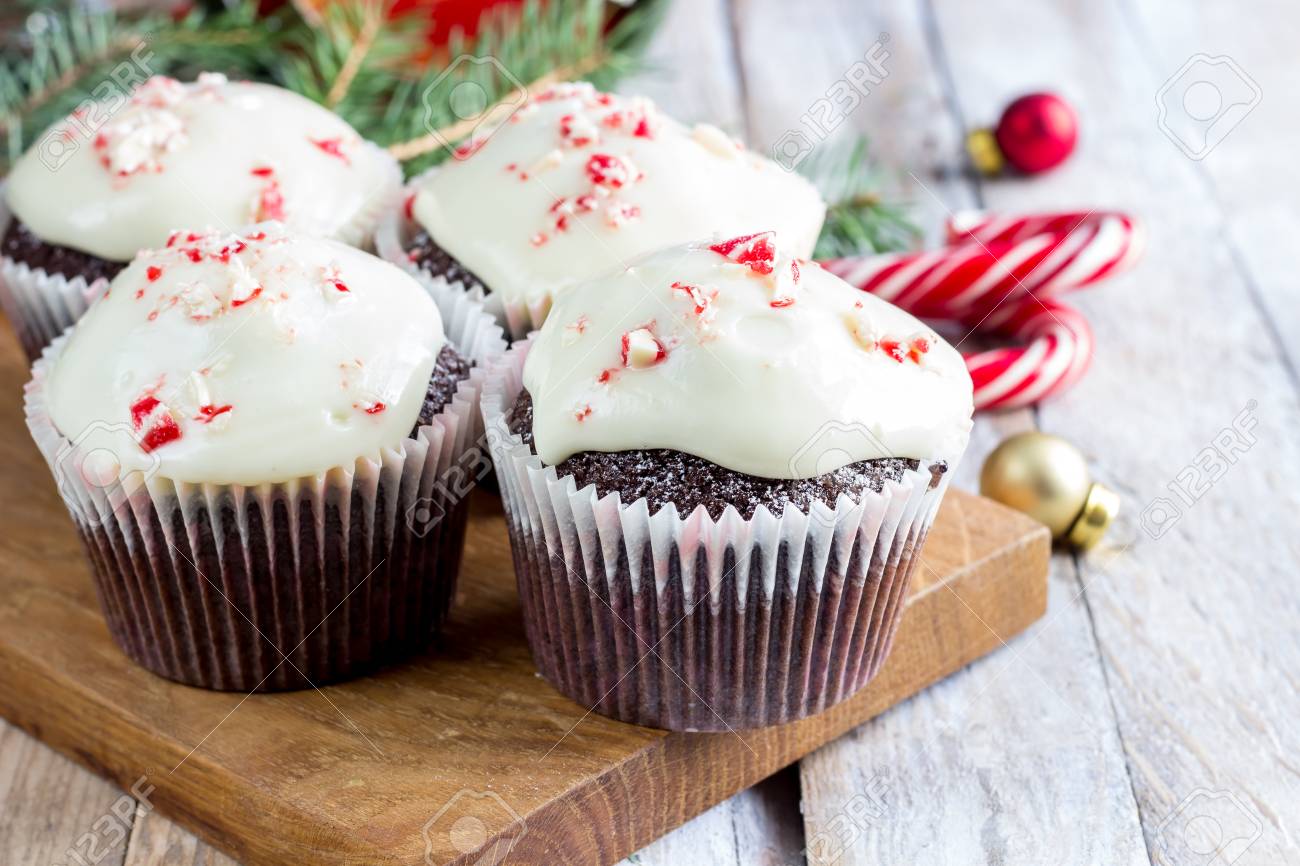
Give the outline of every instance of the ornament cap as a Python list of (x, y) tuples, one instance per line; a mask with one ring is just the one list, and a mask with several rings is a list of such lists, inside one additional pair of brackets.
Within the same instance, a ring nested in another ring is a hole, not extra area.
[(1005, 164), (1005, 160), (997, 141), (994, 131), (988, 128), (981, 128), (972, 131), (967, 135), (966, 142), (967, 151), (977, 171), (984, 175), (992, 176), (1001, 173)]
[(1100, 483), (1093, 483), (1090, 488), (1082, 510), (1066, 534), (1066, 541), (1072, 546), (1085, 551), (1094, 546), (1103, 536), (1119, 510), (1120, 506), (1120, 498), (1114, 491)]

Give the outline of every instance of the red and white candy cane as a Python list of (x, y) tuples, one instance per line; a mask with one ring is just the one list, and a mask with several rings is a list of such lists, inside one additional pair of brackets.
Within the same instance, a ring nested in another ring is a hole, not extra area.
[(1092, 358), (1092, 331), (1083, 315), (1055, 297), (1125, 271), (1140, 254), (1144, 239), (1139, 222), (1120, 212), (1084, 212), (1007, 216), (973, 212), (954, 216), (947, 224), (948, 246), (934, 251), (830, 260), (821, 264), (854, 285), (882, 297), (920, 317), (954, 321), (971, 330), (1005, 337), (1021, 345), (965, 355), (974, 382), (976, 409), (1019, 408), (1060, 393), (1079, 380)]

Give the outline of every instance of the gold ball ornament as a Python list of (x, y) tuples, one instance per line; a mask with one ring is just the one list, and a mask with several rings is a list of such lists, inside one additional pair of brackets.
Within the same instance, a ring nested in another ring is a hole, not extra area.
[(1119, 509), (1119, 498), (1113, 491), (1101, 484), (1093, 482), (1085, 458), (1076, 447), (1063, 438), (1039, 432), (1028, 432), (1007, 437), (987, 458), (981, 470), (980, 487), (982, 494), (1025, 513), (1048, 526), (1054, 538), (1080, 549), (1090, 548), (1102, 537)]

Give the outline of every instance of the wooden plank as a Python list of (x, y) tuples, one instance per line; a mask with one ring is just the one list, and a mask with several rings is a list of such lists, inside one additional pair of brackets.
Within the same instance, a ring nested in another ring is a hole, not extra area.
[[(997, 657), (982, 662), (801, 762), (809, 863), (946, 862), (1033, 862), (1068, 849), (1078, 862), (1144, 862), (1143, 847), (1093, 636), (1078, 594), (1072, 562), (1056, 562), (1049, 613), (1053, 639), (1044, 645), (1028, 637), (1012, 643), (1012, 655), (1032, 645), (1035, 659)], [(886, 166), (900, 167), (885, 194), (910, 196), (931, 244), (949, 211), (984, 203), (980, 190), (961, 173), (962, 110), (955, 83), (946, 79), (941, 39), (919, 3), (883, 3), (867, 9), (853, 2), (827, 3), (819, 16), (788, 4), (749, 2), (742, 44), (755, 62), (746, 66), (751, 94), (762, 93), (769, 119), (763, 134), (773, 143), (791, 126), (814, 136), (816, 131), (796, 120), (811, 102), (829, 91), (852, 63), (879, 45), (888, 50), (887, 75), (846, 118), (841, 128), (870, 136), (874, 156)], [(956, 482), (974, 489), (982, 459), (1007, 434), (1033, 426), (1032, 412), (1023, 411), (980, 417)], [(799, 99), (771, 100), (772, 89), (793, 73), (805, 85)], [(1039, 832), (1044, 815), (1067, 814), (1078, 817), (1048, 837)], [(801, 60), (798, 65), (763, 63), (774, 44)], [(1089, 740), (1081, 740), (1072, 706), (1086, 707), (1091, 716)], [(992, 737), (1012, 744), (994, 757)], [(1065, 685), (1056, 684), (1058, 670), (1072, 671)], [(769, 7), (786, 11), (779, 21)]]
[[(498, 500), (476, 495), (463, 576), (464, 597), (443, 652), (353, 683), (328, 688), (329, 704), (312, 692), (251, 697), (205, 692), (168, 683), (132, 665), (112, 646), (90, 594), (85, 564), (56, 567), (31, 557), (31, 549), (75, 544), (50, 479), (33, 452), (6, 465), (2, 483), (24, 490), (32, 538), (23, 543), (0, 536), (0, 712), (62, 751), (123, 784), (146, 774), (156, 808), (251, 864), (421, 862), (450, 862), (458, 852), (452, 834), (425, 831), (470, 793), (499, 805), (479, 815), (489, 839), (526, 828), (511, 856), (515, 863), (605, 864), (624, 856), (996, 646), (988, 632), (959, 611), (954, 593), (1004, 634), (1022, 630), (1043, 612), (1046, 534), (1021, 515), (967, 494), (949, 495), (926, 546), (931, 571), (918, 574), (894, 651), (881, 675), (866, 691), (810, 720), (743, 734), (672, 735), (588, 715), (537, 678), (519, 626), (517, 600)], [(0, 441), (17, 442), (18, 409), (0, 405)], [(13, 388), (20, 371), (0, 364), (0, 387)]]
[(127, 852), (124, 866), (238, 866), (235, 861), (200, 840), (191, 833), (154, 811), (138, 818)]
[(803, 830), (799, 815), (799, 778), (796, 768), (789, 768), (716, 806), (623, 861), (628, 866), (688, 866), (695, 863), (711, 866), (752, 866), (757, 863), (775, 866), (793, 866), (802, 862)]
[(135, 815), (135, 800), (0, 719), (0, 862), (7, 864), (73, 864), (78, 857), (97, 866), (121, 866)]
[(647, 96), (682, 122), (707, 122), (737, 134), (744, 134), (745, 119), (731, 38), (728, 0), (672, 0), (664, 21), (648, 46), (643, 61), (643, 71), (619, 81), (618, 92)]
[[(1300, 306), (1295, 300), (1293, 240), (1300, 232), (1300, 216), (1294, 204), (1300, 180), (1294, 154), (1300, 139), (1293, 116), (1291, 95), (1296, 85), (1295, 44), (1300, 35), (1300, 6), (1280, 0), (1252, 4), (1250, 15), (1223, 4), (1204, 4), (1188, 15), (1181, 4), (1159, 0), (1137, 0), (1129, 19), (1145, 70), (1158, 89), (1168, 82), (1170, 107), (1176, 115), (1186, 88), (1208, 85), (1220, 89), (1224, 108), (1237, 99), (1249, 102), (1257, 87), (1260, 103), (1241, 117), (1232, 112), (1222, 121), (1228, 134), (1191, 168), (1208, 190), (1215, 206), (1213, 212), (1225, 225), (1224, 239), (1253, 300), (1264, 308), (1276, 334), (1291, 335), (1300, 332)], [(1291, 339), (1280, 341), (1294, 378), (1300, 366), (1300, 353)], [(1184, 66), (1197, 55), (1211, 58), (1226, 57), (1232, 64)], [(1172, 160), (1182, 153), (1170, 139), (1168, 155)], [(1196, 141), (1183, 143), (1196, 149)]]
[[(950, 43), (973, 92), (1000, 99), (982, 79), (990, 46), (970, 44), (967, 34), (1015, 15), (1018, 66), (1038, 80), (1060, 81), (1085, 120), (1080, 157), (1048, 182), (1016, 183), (1016, 200), (1050, 205), (1100, 203), (1131, 209), (1145, 216), (1151, 237), (1144, 266), (1126, 283), (1082, 294), (1078, 303), (1092, 317), (1100, 342), (1094, 370), (1071, 397), (1043, 408), (1043, 426), (1069, 436), (1097, 461), (1104, 476), (1126, 494), (1126, 511), (1109, 547), (1082, 561), (1082, 577), (1117, 715), (1147, 847), (1156, 863), (1188, 862), (1189, 851), (1209, 840), (1189, 838), (1188, 828), (1217, 828), (1231, 844), (1217, 862), (1295, 863), (1300, 779), (1293, 757), (1300, 745), (1300, 692), (1294, 672), (1300, 659), (1300, 612), (1293, 581), (1300, 550), (1294, 533), (1276, 531), (1273, 515), (1293, 510), (1300, 471), (1295, 382), (1278, 329), (1293, 326), (1261, 314), (1251, 280), (1291, 290), (1293, 265), (1269, 272), (1264, 256), (1242, 255), (1226, 242), (1221, 200), (1294, 202), (1299, 186), (1290, 165), (1297, 133), (1288, 116), (1290, 79), (1276, 79), (1259, 107), (1200, 164), (1185, 157), (1158, 129), (1154, 97), (1190, 51), (1228, 53), (1266, 77), (1281, 72), (1280, 58), (1294, 35), (1295, 10), (1251, 11), (1151, 4), (1142, 28), (1128, 3), (1089, 4), (1070, 15), (1002, 0), (975, 9), (951, 3), (941, 7), (944, 30), (965, 37)], [(1244, 194), (1225, 188), (1238, 177), (1246, 186)], [(1197, 36), (1178, 43), (1162, 31)], [(1162, 46), (1154, 69), (1150, 39)], [(1275, 187), (1266, 199), (1255, 198), (1266, 183)]]

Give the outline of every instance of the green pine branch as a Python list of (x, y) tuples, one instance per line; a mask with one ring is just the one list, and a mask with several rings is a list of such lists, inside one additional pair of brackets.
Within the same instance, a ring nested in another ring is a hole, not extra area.
[(829, 204), (825, 222), (815, 250), (815, 258), (822, 259), (891, 252), (912, 248), (920, 237), (920, 231), (910, 219), (905, 207), (884, 201), (879, 194), (880, 183), (878, 175), (870, 160), (867, 140), (861, 137), (848, 147), (832, 148), (801, 163), (798, 169), (816, 183)]
[[(463, 83), (477, 84), (480, 108), (559, 70), (606, 88), (637, 65), (637, 56), (664, 13), (667, 0), (640, 0), (610, 29), (605, 0), (527, 1), (520, 8), (494, 11), (471, 40), (454, 34), (442, 63), (420, 63), (417, 59), (427, 50), (420, 21), (386, 21), (387, 0), (339, 0), (327, 6), (320, 22), (308, 22), (290, 5), (268, 16), (258, 16), (257, 0), (239, 0), (209, 8), (199, 6), (179, 20), (160, 14), (118, 16), (109, 11), (92, 11), (74, 0), (24, 0), (24, 9), (0, 51), (0, 172), (43, 133), (88, 98), (102, 98), (116, 77), (167, 74), (187, 81), (203, 70), (277, 83), (331, 108), (367, 138), (385, 146), (416, 142), (461, 120), (467, 107), (452, 105)], [(865, 140), (846, 148), (831, 148), (801, 165), (831, 203), (815, 254), (821, 258), (898, 250), (913, 245), (919, 234), (901, 207), (881, 200)], [(445, 147), (413, 148), (418, 155), (404, 163), (409, 176), (446, 157)]]
[[(126, 65), (128, 73), (164, 74), (187, 80), (204, 70), (281, 84), (335, 110), (365, 137), (384, 145), (412, 140), (459, 119), (445, 95), (466, 80), (478, 84), (489, 103), (557, 68), (580, 68), (600, 86), (634, 66), (635, 55), (662, 14), (665, 0), (641, 0), (607, 33), (604, 0), (528, 1), (520, 9), (495, 12), (472, 40), (453, 36), (445, 64), (417, 61), (427, 50), (419, 21), (386, 21), (387, 0), (340, 0), (329, 5), (318, 27), (307, 21), (290, 5), (269, 16), (258, 16), (256, 0), (243, 0), (212, 10), (198, 7), (179, 20), (160, 14), (118, 16), (109, 11), (91, 11), (73, 0), (27, 0), (31, 10), (0, 54), (0, 171), (13, 161), (48, 128), (98, 92)], [(407, 173), (417, 172), (445, 155), (441, 147), (406, 164)]]

